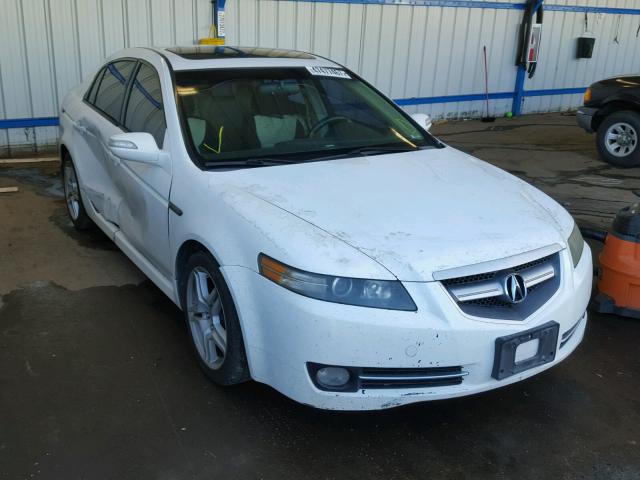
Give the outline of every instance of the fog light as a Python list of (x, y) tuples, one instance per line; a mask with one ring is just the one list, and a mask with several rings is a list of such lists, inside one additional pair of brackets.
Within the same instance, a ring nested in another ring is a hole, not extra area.
[(347, 369), (339, 367), (322, 367), (316, 373), (316, 380), (320, 386), (331, 389), (339, 388), (344, 386), (350, 381), (350, 374)]

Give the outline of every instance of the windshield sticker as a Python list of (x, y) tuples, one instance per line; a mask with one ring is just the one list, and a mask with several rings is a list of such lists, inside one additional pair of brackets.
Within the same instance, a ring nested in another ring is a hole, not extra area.
[(336, 68), (325, 67), (313, 66), (307, 66), (306, 68), (312, 75), (321, 76), (341, 78), (347, 79), (351, 79), (350, 75), (343, 70)]

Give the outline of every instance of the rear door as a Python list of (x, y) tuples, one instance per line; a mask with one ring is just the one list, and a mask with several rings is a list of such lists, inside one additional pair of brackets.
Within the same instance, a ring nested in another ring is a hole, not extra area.
[(73, 91), (65, 98), (61, 114), (61, 126), (64, 136), (71, 139), (68, 145), (71, 151), (78, 177), (79, 177), (84, 201), (90, 200), (95, 205), (98, 186), (103, 182), (103, 178), (106, 173), (99, 161), (102, 152), (96, 151), (94, 142), (88, 142), (88, 134), (85, 124), (89, 108), (88, 104), (95, 96), (95, 92), (104, 74), (104, 67), (97, 72), (88, 90), (81, 91), (79, 87)]
[(95, 209), (107, 220), (119, 226), (118, 211), (123, 198), (114, 183), (116, 165), (108, 152), (107, 146), (110, 136), (123, 132), (120, 121), (125, 95), (136, 66), (136, 60), (115, 60), (104, 67), (93, 86), (84, 100), (85, 104), (88, 108), (84, 108), (81, 115), (76, 119), (75, 130), (82, 136), (87, 148), (87, 158), (79, 159), (78, 164), (84, 164), (89, 171), (81, 173), (86, 191)]
[[(113, 157), (117, 166), (114, 171), (116, 186), (121, 198), (118, 213), (118, 220), (122, 234), (138, 250), (158, 269), (167, 276), (171, 274), (168, 230), (169, 198), (172, 176), (170, 162), (167, 168), (130, 161)], [(151, 62), (140, 61), (128, 91), (122, 116), (124, 129), (129, 132), (146, 132), (152, 134), (159, 149), (165, 148), (167, 131), (160, 77), (156, 68)]]

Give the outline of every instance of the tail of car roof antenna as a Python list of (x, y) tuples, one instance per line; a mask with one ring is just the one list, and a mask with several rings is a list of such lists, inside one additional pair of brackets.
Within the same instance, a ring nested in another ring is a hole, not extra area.
[(198, 43), (201, 45), (212, 45), (221, 46), (225, 44), (225, 14), (224, 9), (226, 0), (211, 0), (212, 8), (212, 23), (209, 32), (209, 36), (205, 38), (199, 39)]
[[(619, 211), (615, 219), (610, 233), (587, 229), (582, 229), (583, 235), (588, 238), (604, 242), (605, 246), (600, 256), (600, 266), (598, 274), (598, 293), (593, 302), (593, 308), (602, 313), (610, 313), (640, 319), (640, 201)], [(640, 196), (640, 192), (635, 193)]]

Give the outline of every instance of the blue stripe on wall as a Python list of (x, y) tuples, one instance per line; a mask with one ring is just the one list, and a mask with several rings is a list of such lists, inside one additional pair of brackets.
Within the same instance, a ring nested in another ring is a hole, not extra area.
[[(455, 95), (431, 97), (419, 97), (400, 99), (394, 99), (395, 103), (401, 106), (422, 105), (431, 104), (459, 102), (485, 100), (486, 98), (486, 94), (469, 94), (465, 95)], [(499, 93), (489, 93), (489, 99), (508, 99), (513, 98), (514, 94), (513, 92), (501, 92)]]
[[(524, 10), (525, 4), (521, 2), (506, 2), (462, 0), (287, 0), (292, 1), (318, 3), (370, 4), (385, 5), (407, 5), (460, 8), (508, 9), (514, 10)], [(576, 6), (552, 4), (545, 4), (544, 8), (549, 11), (557, 11), (587, 13), (620, 14), (627, 15), (640, 15), (640, 9), (631, 8), (603, 7), (595, 7), (584, 5), (576, 5)]]
[(39, 118), (32, 118), (10, 119), (0, 120), (0, 129), (21, 128), (42, 127), (55, 126), (59, 126), (59, 121), (58, 117), (41, 117)]
[[(465, 95), (458, 95), (427, 97), (418, 97), (399, 99), (394, 99), (395, 103), (401, 106), (410, 106), (431, 104), (473, 101), (483, 101), (487, 98), (485, 94), (469, 94)], [(532, 90), (524, 91), (523, 97), (533, 97), (558, 95), (582, 94), (586, 91), (586, 87), (580, 87), (576, 88), (549, 89), (541, 90)], [(497, 93), (489, 93), (489, 100), (507, 99), (511, 99), (515, 96), (515, 92), (499, 92)]]
[(443, 7), (466, 8), (480, 8), (503, 9), (515, 9), (524, 10), (525, 7), (523, 3), (513, 3), (489, 1), (459, 0), (286, 0), (291, 1), (317, 3), (333, 3), (356, 4), (394, 5), (407, 5), (426, 6)]
[(640, 15), (640, 9), (636, 9), (608, 7), (575, 6), (548, 4), (550, 5), (543, 4), (544, 10), (551, 11), (575, 12), (582, 13), (596, 13), (611, 14), (634, 15)]
[(543, 96), (556, 95), (579, 94), (584, 94), (587, 88), (566, 88), (564, 89), (557, 89), (537, 90), (533, 90), (525, 91), (524, 94), (525, 97), (532, 97)]
[[(480, 94), (451, 95), (445, 96), (423, 97), (418, 97), (399, 99), (393, 100), (400, 106), (410, 106), (473, 101), (485, 101), (486, 94), (479, 93)], [(58, 117), (45, 117), (43, 118), (29, 118), (0, 120), (0, 129), (25, 128), (53, 126), (59, 126), (59, 121)], [(524, 97), (533, 97), (557, 95), (583, 94), (587, 89), (583, 87), (575, 88), (550, 89), (540, 90), (530, 90), (524, 92)], [(489, 100), (511, 99), (515, 96), (515, 92), (497, 92), (489, 94)]]

